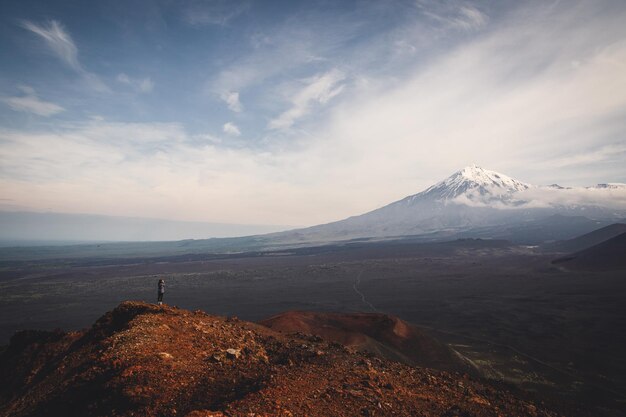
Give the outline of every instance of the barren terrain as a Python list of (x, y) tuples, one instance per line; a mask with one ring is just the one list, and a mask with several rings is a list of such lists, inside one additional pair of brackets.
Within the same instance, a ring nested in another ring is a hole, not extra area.
[(569, 271), (551, 263), (555, 255), (538, 253), (534, 249), (490, 241), (463, 241), (444, 244), (370, 244), (224, 256), (189, 255), (181, 257), (139, 258), (124, 260), (85, 259), (62, 262), (28, 261), (4, 264), (1, 273), (0, 335), (5, 344), (13, 332), (22, 329), (79, 329), (87, 327), (103, 313), (125, 300), (155, 301), (157, 279), (164, 278), (167, 284), (165, 303), (193, 310), (200, 309), (213, 314), (258, 321), (289, 310), (305, 310), (335, 312), (375, 312), (392, 314), (428, 332), (469, 360), (485, 376), (547, 399), (584, 404), (606, 415), (620, 415), (624, 410), (626, 386), (626, 334), (621, 330), (626, 319), (626, 283), (622, 271)]
[(0, 358), (3, 381), (0, 391), (0, 415), (15, 416), (61, 415), (66, 416), (263, 416), (367, 416), (386, 415), (409, 416), (466, 416), (487, 417), (505, 415), (536, 417), (559, 416), (542, 405), (520, 399), (503, 389), (478, 382), (466, 375), (445, 373), (374, 358), (313, 337), (287, 337), (259, 325), (179, 309), (127, 301), (101, 318), (88, 331), (71, 333), (24, 332), (15, 337), (9, 348)]

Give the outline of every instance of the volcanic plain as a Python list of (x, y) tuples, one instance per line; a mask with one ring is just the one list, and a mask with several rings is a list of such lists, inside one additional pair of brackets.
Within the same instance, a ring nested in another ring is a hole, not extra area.
[(537, 248), (513, 245), (505, 241), (469, 239), (444, 243), (394, 242), (371, 242), (276, 251), (229, 254), (115, 258), (69, 258), (65, 260), (24, 260), (3, 262), (0, 271), (0, 343), (7, 344), (13, 332), (25, 329), (52, 329), (77, 330), (86, 328), (105, 312), (130, 299), (155, 303), (157, 280), (166, 280), (165, 303), (171, 306), (257, 322), (291, 310), (348, 313), (378, 313), (396, 316), (428, 334), (454, 351), (485, 379), (529, 397), (553, 403), (588, 407), (597, 415), (619, 416), (626, 410), (626, 331), (626, 281), (624, 271), (590, 271), (570, 270), (552, 262), (560, 254), (540, 252)]

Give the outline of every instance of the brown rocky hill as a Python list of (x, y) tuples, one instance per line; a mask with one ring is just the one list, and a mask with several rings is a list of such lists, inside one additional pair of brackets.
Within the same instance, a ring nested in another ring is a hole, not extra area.
[(169, 307), (136, 302), (125, 302), (98, 320), (90, 329), (79, 332), (22, 332), (15, 335), (0, 357), (0, 415), (5, 416), (371, 416), (555, 416), (559, 414), (525, 400), (518, 399), (507, 391), (477, 381), (467, 376), (414, 367), (354, 351), (335, 343), (327, 343), (316, 337), (296, 337), (280, 334), (260, 325)]
[(422, 330), (394, 316), (376, 313), (333, 313), (302, 311), (289, 311), (259, 322), (274, 330), (284, 333), (299, 333), (317, 335), (328, 341), (337, 342), (348, 347), (375, 354), (382, 357), (412, 365), (450, 371), (467, 372), (473, 369), (466, 363), (450, 348), (429, 335)]

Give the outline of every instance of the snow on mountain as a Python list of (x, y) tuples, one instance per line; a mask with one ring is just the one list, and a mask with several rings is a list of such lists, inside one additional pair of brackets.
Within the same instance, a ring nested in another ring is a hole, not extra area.
[(406, 198), (403, 200), (410, 204), (418, 200), (427, 199), (452, 202), (476, 206), (485, 206), (495, 202), (512, 205), (518, 205), (524, 202), (513, 199), (515, 193), (529, 189), (532, 185), (522, 182), (500, 173), (482, 168), (473, 164), (456, 172), (446, 179), (434, 185), (422, 192)]
[(424, 195), (435, 196), (440, 199), (452, 199), (457, 197), (462, 194), (479, 195), (495, 194), (499, 195), (508, 194), (528, 189), (532, 186), (500, 173), (482, 168), (475, 165), (471, 165), (455, 173), (443, 181), (432, 186), (423, 192)]
[(526, 183), (497, 172), (482, 168), (473, 164), (456, 172), (444, 180), (417, 194), (405, 198), (397, 203), (411, 205), (418, 204), (425, 201), (438, 202), (446, 204), (457, 204), (475, 207), (487, 207), (497, 209), (522, 209), (539, 208), (580, 209), (592, 207), (596, 209), (605, 206), (609, 207), (622, 206), (626, 207), (623, 200), (626, 199), (626, 184), (618, 183), (604, 183), (589, 187), (565, 187), (555, 184), (544, 186), (539, 186)]

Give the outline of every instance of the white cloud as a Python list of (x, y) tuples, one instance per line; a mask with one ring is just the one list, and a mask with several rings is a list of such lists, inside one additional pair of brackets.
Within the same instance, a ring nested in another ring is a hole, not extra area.
[(474, 6), (466, 2), (459, 2), (452, 0), (441, 1), (439, 0), (418, 0), (417, 3), (423, 14), (438, 23), (448, 28), (470, 31), (480, 29), (488, 23), (489, 17)]
[(143, 93), (147, 93), (152, 92), (154, 87), (154, 83), (150, 77), (145, 78), (141, 79), (135, 79), (130, 77), (124, 73), (120, 73), (116, 78), (118, 82), (130, 86), (137, 91)]
[(34, 33), (40, 37), (54, 54), (67, 66), (81, 75), (90, 86), (97, 91), (108, 91), (108, 88), (97, 75), (89, 72), (83, 67), (78, 58), (78, 50), (71, 36), (59, 22), (52, 20), (46, 25), (38, 25), (29, 21), (22, 21), (22, 27)]
[(469, 30), (477, 29), (483, 27), (488, 21), (488, 16), (476, 8), (468, 5), (464, 5), (459, 8), (458, 12), (458, 16), (454, 17), (452, 20), (453, 25)]
[(235, 124), (231, 122), (228, 122), (223, 125), (223, 132), (224, 132), (230, 135), (236, 136), (240, 136), (241, 134), (240, 129)]
[(22, 25), (24, 28), (40, 36), (51, 50), (67, 65), (71, 68), (77, 71), (84, 71), (78, 59), (78, 50), (70, 35), (65, 30), (59, 22), (52, 20), (46, 25), (37, 25), (29, 21), (24, 21)]
[(47, 117), (65, 111), (63, 107), (54, 103), (41, 100), (36, 94), (32, 87), (26, 86), (22, 86), (18, 87), (26, 94), (24, 96), (0, 97), (0, 101), (5, 103), (14, 110), (32, 113)]
[(116, 78), (118, 82), (130, 85), (131, 83), (131, 81), (129, 77), (124, 73), (120, 73)]
[(553, 156), (542, 163), (555, 168), (577, 167), (614, 160), (618, 162), (626, 160), (626, 143), (613, 143), (594, 148), (571, 152), (565, 152), (561, 155)]
[(291, 127), (296, 121), (309, 113), (313, 104), (325, 104), (334, 97), (341, 93), (345, 85), (340, 83), (345, 79), (345, 75), (339, 70), (334, 69), (323, 74), (319, 74), (303, 81), (305, 85), (290, 98), (291, 108), (281, 114), (276, 118), (271, 120), (267, 126), (271, 129), (283, 129)]
[(234, 2), (226, 0), (187, 0), (183, 7), (182, 17), (185, 22), (192, 26), (216, 25), (225, 26), (233, 19), (245, 12), (249, 7), (248, 2)]
[(227, 105), (229, 109), (235, 112), (240, 112), (243, 110), (243, 106), (240, 101), (239, 94), (238, 92), (228, 91), (230, 92), (224, 92), (220, 94), (220, 99), (224, 101)]
[[(247, 149), (216, 147), (212, 136), (199, 143), (203, 137), (190, 136), (181, 125), (173, 123), (113, 123), (99, 120), (65, 126), (61, 130), (30, 133), (0, 129), (0, 160), (2, 164), (1, 181), (4, 198), (13, 200), (25, 209), (42, 208), (46, 210), (76, 213), (99, 213), (117, 215), (226, 222), (236, 218), (258, 219), (261, 224), (271, 218), (294, 219), (300, 203), (296, 200), (280, 202), (279, 196), (291, 195), (309, 198), (304, 190), (281, 180), (280, 159), (270, 154)], [(271, 202), (267, 196), (277, 196)]]
[[(205, 86), (206, 92), (211, 95), (220, 95), (226, 92), (238, 92), (242, 94), (248, 88), (274, 82), (281, 76), (293, 77), (291, 72), (301, 67), (309, 68), (314, 63), (329, 62), (334, 57), (344, 58), (346, 51), (345, 45), (362, 36), (363, 22), (342, 15), (316, 14), (294, 15), (280, 24), (255, 33), (250, 36), (251, 51), (244, 53), (221, 68), (219, 72), (208, 79)], [(388, 45), (381, 41), (381, 48)], [(358, 61), (355, 57), (351, 57), (350, 61)]]
[(139, 83), (139, 89), (140, 91), (145, 93), (150, 92), (153, 90), (154, 86), (154, 82), (149, 77), (144, 79)]
[(623, 210), (626, 209), (626, 186), (611, 188), (583, 187), (576, 187), (561, 189), (556, 189), (545, 187), (533, 187), (527, 190), (518, 193), (519, 198), (530, 201), (524, 207), (572, 206), (593, 206), (597, 205), (610, 208)]
[(27, 85), (18, 85), (17, 88), (25, 94), (28, 95), (36, 95), (35, 89)]
[(201, 134), (197, 134), (192, 136), (192, 140), (200, 144), (220, 144), (223, 142), (222, 138), (207, 133), (203, 133)]
[(489, 195), (483, 195), (477, 192), (467, 195), (463, 194), (453, 199), (450, 203), (475, 207), (488, 207), (506, 210), (514, 210), (534, 208), (563, 207), (597, 206), (619, 210), (626, 210), (626, 184), (613, 184), (613, 186), (605, 187), (596, 186), (588, 187), (577, 187), (557, 188), (549, 186), (532, 186), (527, 189), (504, 196), (509, 197), (508, 201), (495, 200)]

